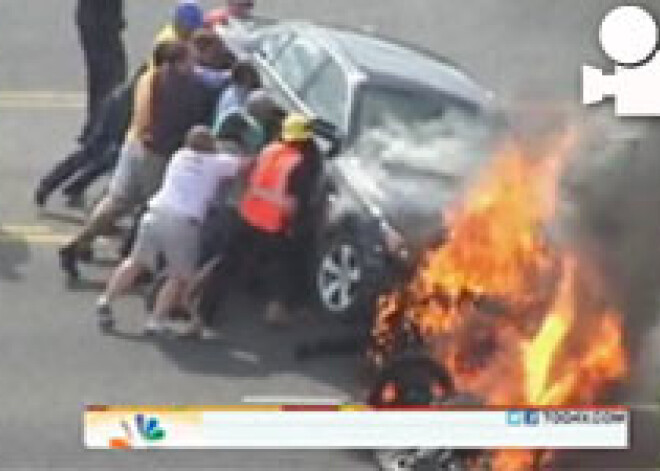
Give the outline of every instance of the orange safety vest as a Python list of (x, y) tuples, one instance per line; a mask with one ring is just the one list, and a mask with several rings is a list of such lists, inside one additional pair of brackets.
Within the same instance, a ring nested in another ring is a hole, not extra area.
[(256, 165), (249, 178), (248, 186), (241, 201), (240, 210), (243, 219), (252, 226), (269, 233), (281, 233), (286, 230), (295, 208), (295, 202), (292, 197), (286, 193), (288, 179), (303, 157), (298, 150), (282, 142), (277, 142), (264, 149), (258, 158)]

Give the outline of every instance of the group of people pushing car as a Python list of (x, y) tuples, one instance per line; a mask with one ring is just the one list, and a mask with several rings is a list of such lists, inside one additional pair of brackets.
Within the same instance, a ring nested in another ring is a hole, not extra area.
[[(182, 308), (190, 313), (190, 321), (184, 333), (205, 338), (214, 336), (211, 324), (229, 274), (235, 272), (247, 259), (258, 260), (261, 270), (258, 282), (268, 300), (266, 321), (277, 324), (285, 323), (295, 293), (296, 239), (306, 232), (305, 226), (311, 217), (309, 201), (321, 172), (320, 154), (313, 138), (313, 122), (301, 113), (287, 113), (263, 90), (259, 74), (238, 45), (224, 38), (222, 25), (250, 15), (254, 4), (249, 0), (228, 0), (225, 8), (205, 14), (196, 2), (188, 0), (176, 4), (172, 22), (158, 34), (152, 55), (131, 79), (116, 85), (100, 100), (90, 96), (88, 118), (76, 150), (41, 180), (35, 195), (36, 204), (43, 206), (51, 193), (66, 181), (65, 194), (79, 202), (86, 186), (103, 172), (113, 171), (106, 193), (94, 208), (78, 234), (59, 250), (60, 265), (71, 281), (80, 278), (78, 263), (92, 258), (92, 244), (96, 237), (107, 234), (122, 216), (135, 215), (134, 231), (125, 246), (124, 258), (112, 274), (95, 308), (102, 331), (114, 329), (113, 301), (149, 274), (161, 280), (143, 332), (156, 335), (167, 329), (169, 314)], [(92, 64), (88, 63), (89, 95), (100, 93), (90, 72)], [(124, 70), (115, 70), (114, 77), (124, 78)], [(114, 61), (115, 66), (124, 68), (122, 59)]]

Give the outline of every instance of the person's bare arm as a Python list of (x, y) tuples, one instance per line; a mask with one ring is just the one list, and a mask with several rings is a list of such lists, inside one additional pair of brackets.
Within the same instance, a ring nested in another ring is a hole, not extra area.
[(150, 69), (143, 74), (139, 79), (136, 85), (134, 96), (133, 123), (132, 127), (136, 135), (142, 142), (147, 143), (151, 140), (152, 100), (153, 102), (153, 83), (155, 75), (155, 69)]

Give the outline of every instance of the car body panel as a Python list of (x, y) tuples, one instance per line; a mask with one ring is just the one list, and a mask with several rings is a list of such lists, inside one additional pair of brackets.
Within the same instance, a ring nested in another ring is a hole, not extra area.
[(376, 285), (391, 277), (405, 254), (407, 261), (417, 259), (428, 245), (439, 242), (445, 234), (442, 212), (456, 199), (478, 167), (489, 156), (495, 105), (492, 93), (480, 86), (454, 65), (431, 53), (393, 41), (354, 31), (300, 22), (275, 22), (253, 28), (250, 36), (251, 58), (260, 70), (266, 90), (287, 110), (300, 112), (329, 123), (338, 152), (325, 158), (323, 182), (314, 200), (319, 202), (318, 221), (314, 228), (315, 253), (328, 249), (327, 242), (351, 235), (364, 261), (364, 283)]

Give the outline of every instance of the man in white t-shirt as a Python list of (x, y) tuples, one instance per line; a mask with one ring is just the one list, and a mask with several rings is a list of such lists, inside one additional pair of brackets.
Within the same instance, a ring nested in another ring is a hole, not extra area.
[(226, 135), (218, 142), (206, 126), (195, 126), (187, 135), (185, 146), (174, 155), (166, 172), (162, 186), (149, 203), (149, 210), (142, 219), (133, 251), (114, 272), (97, 304), (97, 311), (101, 328), (108, 331), (113, 325), (111, 303), (116, 297), (130, 289), (140, 275), (149, 270), (155, 271), (160, 254), (165, 258), (167, 279), (157, 296), (154, 308), (145, 325), (145, 334), (159, 333), (162, 329), (164, 318), (183, 296), (196, 269), (199, 256), (200, 228), (210, 204), (221, 185), (226, 183), (236, 176), (241, 167), (242, 149), (239, 136)]

